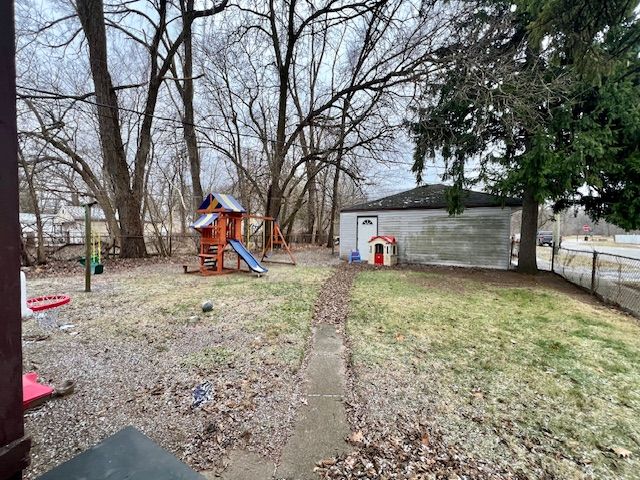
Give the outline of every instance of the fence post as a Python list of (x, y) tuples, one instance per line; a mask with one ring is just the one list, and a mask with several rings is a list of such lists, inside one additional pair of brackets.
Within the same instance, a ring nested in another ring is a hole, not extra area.
[(556, 250), (556, 246), (555, 242), (553, 243), (552, 244), (552, 249), (551, 268), (551, 272), (553, 272), (555, 271), (554, 266), (555, 262)]
[(85, 292), (91, 292), (91, 223), (91, 208), (94, 203), (86, 203), (85, 206)]
[(591, 285), (591, 293), (595, 295), (596, 281), (596, 276), (597, 260), (598, 252), (594, 250), (593, 252), (592, 263)]

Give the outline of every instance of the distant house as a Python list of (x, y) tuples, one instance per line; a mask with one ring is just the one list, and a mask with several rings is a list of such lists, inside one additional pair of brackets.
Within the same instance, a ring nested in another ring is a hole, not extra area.
[[(37, 246), (37, 232), (38, 231), (37, 224), (36, 215), (32, 213), (19, 213), (19, 219), (23, 240), (29, 245)], [(59, 236), (55, 226), (55, 214), (40, 214), (41, 220), (44, 245), (52, 245), (59, 242)]]
[[(56, 215), (54, 221), (57, 230), (62, 238), (64, 243), (71, 244), (83, 244), (85, 232), (85, 208), (82, 206), (62, 206)], [(103, 210), (96, 206), (91, 207), (91, 228), (94, 233), (104, 237), (108, 235), (108, 231), (106, 219)]]
[(522, 206), (522, 200), (515, 198), (501, 198), (487, 193), (465, 190), (463, 196), (464, 212), (460, 215), (450, 216), (447, 210), (447, 192), (450, 187), (443, 185), (427, 185), (391, 196), (342, 209), (340, 215), (340, 257), (347, 260), (350, 251), (358, 249), (363, 259), (369, 258), (368, 241), (376, 235), (394, 236), (397, 240), (398, 263), (467, 266), (508, 269), (510, 261), (511, 214)]

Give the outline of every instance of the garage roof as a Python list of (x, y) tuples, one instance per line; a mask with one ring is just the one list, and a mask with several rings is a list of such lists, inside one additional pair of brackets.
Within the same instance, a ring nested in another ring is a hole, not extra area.
[[(440, 184), (422, 186), (397, 194), (369, 202), (359, 204), (342, 209), (343, 212), (381, 210), (416, 209), (446, 209), (448, 205), (446, 193), (451, 187)], [(509, 197), (502, 197), (482, 192), (467, 190), (463, 190), (463, 204), (465, 208), (484, 207), (522, 206), (522, 199)]]

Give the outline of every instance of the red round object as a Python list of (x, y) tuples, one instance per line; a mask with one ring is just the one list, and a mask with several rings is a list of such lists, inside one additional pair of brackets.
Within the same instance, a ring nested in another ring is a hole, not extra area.
[(46, 310), (59, 307), (70, 302), (70, 297), (66, 295), (47, 295), (45, 296), (35, 297), (27, 300), (27, 306), (34, 312)]

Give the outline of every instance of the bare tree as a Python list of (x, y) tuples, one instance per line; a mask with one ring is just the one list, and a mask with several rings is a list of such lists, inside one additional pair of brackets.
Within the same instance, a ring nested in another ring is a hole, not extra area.
[[(149, 50), (150, 68), (146, 89), (146, 96), (133, 166), (132, 175), (129, 170), (123, 143), (118, 100), (109, 69), (107, 49), (106, 25), (102, 0), (78, 0), (77, 11), (88, 44), (90, 65), (94, 84), (100, 130), (100, 136), (103, 153), (104, 165), (112, 183), (115, 195), (115, 203), (119, 212), (122, 238), (121, 257), (137, 257), (145, 255), (144, 232), (141, 214), (142, 203), (144, 195), (144, 180), (151, 147), (151, 130), (160, 88), (172, 64), (174, 57), (190, 30), (190, 26), (196, 18), (214, 15), (226, 7), (226, 0), (216, 6), (206, 10), (194, 10), (181, 12), (183, 23), (182, 29), (174, 41), (166, 45), (165, 51), (161, 55), (161, 49), (170, 21), (167, 17), (168, 0), (159, 0), (157, 9), (158, 19), (152, 39), (149, 44), (133, 33), (125, 32), (129, 37), (143, 44)], [(139, 12), (124, 5), (123, 14)]]

